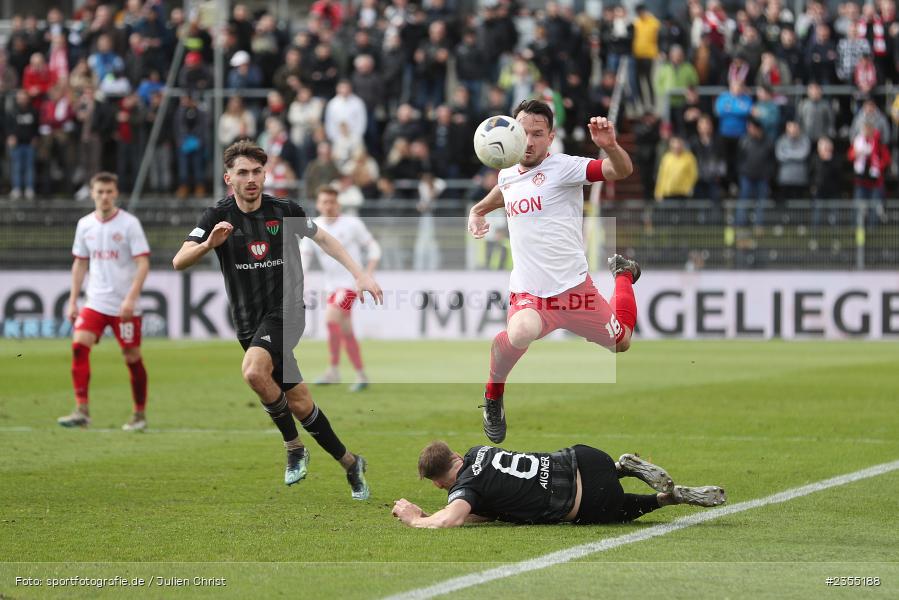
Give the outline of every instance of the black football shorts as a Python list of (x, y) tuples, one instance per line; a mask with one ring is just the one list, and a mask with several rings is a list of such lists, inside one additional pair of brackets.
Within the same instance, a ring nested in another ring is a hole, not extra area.
[(281, 314), (265, 316), (253, 336), (239, 339), (241, 345), (245, 351), (251, 347), (259, 347), (264, 349), (271, 355), (273, 363), (272, 377), (285, 393), (303, 381), (301, 373), (293, 351), (302, 336), (305, 326), (304, 321), (285, 324)]

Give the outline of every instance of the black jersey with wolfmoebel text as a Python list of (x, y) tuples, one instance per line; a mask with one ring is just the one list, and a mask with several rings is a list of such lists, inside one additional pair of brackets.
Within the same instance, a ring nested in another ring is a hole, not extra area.
[(567, 448), (551, 453), (532, 452), (520, 453), (489, 446), (478, 446), (470, 449), (466, 454), (456, 482), (449, 490), (448, 504), (458, 499), (464, 500), (470, 504), (472, 514), (514, 523), (558, 523), (572, 510), (576, 492), (577, 460), (573, 449)]
[[(281, 318), (283, 311), (303, 310), (303, 275), (299, 244), (301, 238), (314, 236), (318, 228), (299, 206), (287, 200), (277, 199), (264, 194), (259, 208), (247, 214), (240, 210), (233, 196), (228, 196), (204, 211), (196, 227), (185, 239), (199, 243), (204, 243), (217, 223), (227, 221), (234, 227), (224, 244), (215, 249), (224, 278), (238, 339), (252, 337), (265, 317), (270, 316)], [(302, 218), (291, 222), (291, 234), (286, 241), (284, 219), (289, 217)], [(284, 285), (286, 280), (289, 286), (285, 294)], [(286, 263), (289, 273), (282, 270)]]

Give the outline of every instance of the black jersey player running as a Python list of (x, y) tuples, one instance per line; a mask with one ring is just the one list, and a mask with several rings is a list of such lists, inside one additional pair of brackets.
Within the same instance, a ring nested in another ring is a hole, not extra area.
[[(617, 523), (628, 522), (663, 506), (685, 504), (709, 507), (725, 503), (725, 491), (718, 486), (688, 487), (676, 485), (663, 469), (632, 454), (624, 454), (617, 463), (605, 452), (588, 446), (578, 445), (550, 453), (534, 452), (520, 453), (490, 446), (474, 446), (463, 457), (449, 448), (446, 443), (437, 440), (422, 450), (418, 465), (420, 477), (430, 479), (437, 487), (448, 491), (448, 505), (431, 516), (406, 499), (396, 500), (392, 514), (409, 526), (424, 528), (442, 528), (495, 520), (527, 524), (570, 522), (581, 524)], [(659, 492), (647, 495), (625, 494), (618, 480), (623, 477), (637, 477)]]
[[(245, 351), (242, 367), (244, 380), (258, 395), (265, 409), (281, 432), (287, 449), (286, 485), (292, 485), (306, 477), (309, 453), (300, 440), (294, 416), (314, 440), (345, 468), (354, 499), (365, 500), (371, 494), (365, 478), (366, 462), (362, 457), (349, 452), (334, 432), (325, 414), (314, 403), (300, 373), (293, 351), (304, 330), (303, 277), (298, 238), (308, 237), (353, 274), (360, 299), (364, 300), (363, 291), (370, 292), (377, 303), (383, 302), (383, 294), (377, 283), (356, 264), (337, 240), (314, 224), (298, 205), (262, 194), (267, 154), (253, 142), (239, 141), (224, 151), (225, 181), (235, 192), (206, 210), (173, 260), (173, 266), (179, 270), (191, 267), (212, 249), (217, 254), (225, 282), (238, 339)], [(286, 231), (285, 218), (301, 217), (290, 222), (291, 232)], [(300, 231), (293, 232), (294, 223), (300, 223)]]

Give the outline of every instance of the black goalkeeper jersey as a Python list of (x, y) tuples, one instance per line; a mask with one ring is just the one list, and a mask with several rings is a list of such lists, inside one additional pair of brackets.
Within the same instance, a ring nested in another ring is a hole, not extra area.
[(449, 490), (448, 503), (461, 498), (470, 504), (472, 514), (514, 523), (558, 523), (572, 510), (576, 493), (577, 460), (573, 449), (567, 448), (551, 453), (517, 453), (490, 446), (478, 446), (470, 449), (464, 456), (464, 461), (456, 482)]
[[(301, 207), (289, 201), (263, 195), (260, 208), (250, 213), (244, 213), (239, 209), (233, 196), (222, 199), (215, 206), (207, 208), (200, 218), (196, 227), (187, 237), (187, 241), (201, 243), (206, 240), (217, 223), (225, 221), (233, 225), (232, 233), (222, 245), (215, 249), (224, 278), (236, 332), (239, 339), (251, 338), (265, 317), (281, 318), (285, 311), (304, 310), (303, 297), (303, 274), (299, 248), (300, 238), (314, 236), (318, 228)], [(299, 217), (298, 221), (291, 221), (289, 240), (284, 240), (286, 234), (284, 218)]]

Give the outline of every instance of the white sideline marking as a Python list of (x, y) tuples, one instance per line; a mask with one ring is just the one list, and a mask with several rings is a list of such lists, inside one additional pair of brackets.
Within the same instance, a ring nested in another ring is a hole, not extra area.
[(419, 600), (428, 599), (474, 586), (572, 561), (591, 554), (607, 551), (629, 544), (646, 540), (709, 521), (756, 508), (784, 502), (835, 487), (878, 476), (899, 469), (899, 460), (897, 460), (788, 490), (765, 497), (698, 513), (666, 523), (653, 526), (629, 534), (576, 546), (527, 560), (443, 581), (433, 585), (390, 596), (384, 600)]

